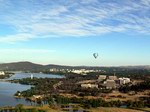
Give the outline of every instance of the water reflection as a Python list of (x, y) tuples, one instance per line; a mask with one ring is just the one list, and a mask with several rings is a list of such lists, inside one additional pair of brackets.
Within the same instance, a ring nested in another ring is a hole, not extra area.
[(34, 76), (32, 77), (43, 78), (47, 78), (45, 77), (50, 78), (61, 78), (65, 76), (59, 75), (48, 74), (38, 73), (16, 73), (16, 74), (12, 76), (9, 78), (7, 79), (10, 80), (15, 79), (19, 79), (31, 77), (32, 74)]
[[(18, 99), (13, 97), (13, 96), (17, 91), (21, 91), (29, 89), (32, 86), (28, 85), (24, 85), (12, 83), (8, 82), (0, 81), (0, 106), (14, 106), (18, 104), (31, 105), (31, 103), (26, 101), (25, 99)], [(33, 76), (39, 78), (63, 78), (63, 76), (50, 74), (34, 73), (33, 72)], [(7, 79), (4, 80), (19, 79), (26, 78), (31, 76), (31, 73), (16, 73), (16, 74)]]

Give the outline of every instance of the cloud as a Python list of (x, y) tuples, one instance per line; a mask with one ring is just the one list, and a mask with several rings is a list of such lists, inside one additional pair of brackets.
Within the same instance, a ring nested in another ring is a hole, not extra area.
[(149, 7), (150, 5), (150, 0), (141, 0), (141, 3), (144, 5)]
[(35, 0), (31, 1), (28, 0), (24, 1), (17, 1), (15, 2), (7, 0), (7, 2), (0, 0), (1, 4), (4, 6), (0, 8), (0, 23), (7, 24), (11, 26), (15, 29), (16, 34), (12, 35), (8, 33), (6, 36), (0, 36), (0, 42), (4, 42), (13, 43), (19, 41), (27, 41), (33, 39), (47, 37), (45, 38), (52, 37), (66, 37), (64, 36), (73, 37), (83, 37), (96, 35), (96, 36), (109, 33), (116, 32), (131, 32), (135, 34), (140, 33), (146, 35), (150, 35), (150, 26), (147, 24), (150, 24), (150, 13), (149, 15), (150, 7), (150, 0), (141, 0), (133, 1), (129, 0), (123, 1), (109, 1), (91, 0), (87, 0), (65, 1), (61, 0), (55, 1), (45, 1), (39, 2)]
[(20, 34), (11, 35), (5, 36), (0, 37), (0, 42), (3, 43), (15, 43), (17, 41), (26, 41), (31, 39), (34, 38), (34, 35), (24, 33), (20, 33)]
[(11, 53), (16, 54), (16, 53), (19, 54), (17, 53), (24, 54), (28, 53), (26, 54), (31, 53), (51, 53), (55, 52), (55, 50), (43, 49), (29, 49), (25, 48), (21, 48), (19, 49), (0, 49), (1, 53), (4, 54), (13, 54)]

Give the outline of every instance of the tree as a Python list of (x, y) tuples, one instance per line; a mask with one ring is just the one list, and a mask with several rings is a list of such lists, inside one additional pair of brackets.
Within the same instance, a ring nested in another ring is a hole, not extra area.
[(22, 104), (19, 104), (15, 106), (15, 112), (25, 112), (25, 111)]

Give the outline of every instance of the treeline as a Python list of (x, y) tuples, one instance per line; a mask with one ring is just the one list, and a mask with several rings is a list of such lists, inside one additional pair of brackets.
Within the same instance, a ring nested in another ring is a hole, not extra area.
[(14, 73), (6, 71), (4, 71), (5, 74), (4, 75), (0, 75), (0, 79), (3, 79), (11, 77), (13, 74), (14, 76)]
[(5, 74), (7, 75), (0, 75), (0, 79), (3, 79), (8, 78), (12, 75), (8, 74)]
[(130, 100), (126, 101), (126, 103), (127, 107), (132, 108), (137, 108), (150, 107), (150, 105), (145, 102), (141, 101), (133, 101)]
[[(144, 80), (150, 76), (150, 71), (149, 69), (137, 68), (133, 68), (117, 67), (100, 67), (102, 68), (98, 70), (102, 70), (98, 72), (91, 72), (86, 74), (88, 75), (84, 76), (89, 79), (91, 78), (94, 79), (98, 78), (98, 77), (100, 74), (107, 75), (107, 76), (114, 75), (114, 72), (116, 76), (121, 77), (128, 77), (134, 80)], [(43, 73), (47, 73), (47, 74), (51, 73), (54, 74), (65, 75), (67, 77), (73, 77), (77, 76), (76, 77), (78, 76), (81, 77), (81, 75), (79, 76), (79, 74), (72, 73), (68, 72), (51, 72), (47, 70), (48, 71), (42, 71)]]
[(136, 91), (135, 92), (149, 90), (150, 88), (150, 80), (146, 80), (146, 81), (139, 83), (135, 85), (124, 85), (119, 88), (119, 91), (125, 93), (132, 91)]
[(124, 101), (117, 100), (111, 101), (106, 101), (100, 98), (96, 99), (93, 99), (79, 98), (74, 97), (70, 98), (66, 97), (57, 95), (57, 96), (55, 95), (53, 96), (51, 96), (47, 98), (48, 102), (50, 106), (54, 106), (54, 104), (60, 105), (65, 104), (78, 104), (82, 107), (86, 109), (86, 108), (90, 108), (105, 107), (123, 107), (123, 106), (127, 108), (137, 108), (150, 107), (150, 104), (149, 106), (146, 102), (140, 101), (130, 101), (132, 100)]
[(125, 70), (117, 71), (113, 71), (113, 73), (111, 72), (107, 72), (107, 73), (114, 74), (115, 72), (116, 76), (121, 77), (129, 77), (130, 79), (137, 80), (144, 80), (150, 76), (150, 70), (144, 69), (123, 69)]
[(9, 107), (2, 109), (4, 108), (0, 108), (0, 112), (46, 112), (46, 111), (39, 109), (33, 108), (25, 109), (22, 104), (19, 104), (14, 107), (16, 108)]
[(146, 69), (135, 69), (125, 68), (121, 68), (117, 67), (119, 68), (111, 68), (105, 69), (105, 72), (102, 71), (98, 72), (92, 72), (87, 74), (89, 78), (89, 76), (90, 76), (94, 78), (94, 80), (97, 76), (97, 79), (100, 74), (110, 76), (114, 75), (114, 72), (116, 76), (119, 77), (127, 77), (131, 79), (132, 80), (145, 80), (150, 78), (150, 70)]
[(28, 85), (41, 86), (43, 84), (47, 85), (45, 84), (47, 84), (51, 85), (58, 82), (60, 80), (57, 78), (39, 78), (33, 77), (33, 79), (29, 78), (17, 79), (11, 80), (11, 82), (23, 84)]
[(14, 95), (17, 96), (19, 92), (21, 95), (21, 96), (27, 97), (30, 97), (34, 95), (38, 95), (47, 94), (55, 93), (55, 91), (53, 87), (53, 85), (59, 82), (59, 80), (62, 80), (60, 79), (43, 78), (32, 78), (34, 79), (29, 78), (26, 78), (22, 79), (14, 80), (11, 82), (17, 83), (29, 85), (34, 85), (29, 89), (21, 92), (19, 91)]

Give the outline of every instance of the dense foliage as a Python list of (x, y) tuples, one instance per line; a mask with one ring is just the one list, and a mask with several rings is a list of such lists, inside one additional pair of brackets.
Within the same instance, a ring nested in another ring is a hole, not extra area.
[(10, 107), (2, 109), (0, 109), (0, 112), (46, 112), (46, 111), (39, 109), (33, 108), (25, 109), (22, 104), (19, 104), (15, 106), (15, 108)]
[[(130, 108), (142, 108), (147, 106), (148, 107), (150, 106), (146, 103), (148, 102), (138, 101), (133, 101), (129, 100), (125, 102), (125, 101), (116, 100), (114, 101), (106, 101), (102, 99), (98, 98), (99, 99), (94, 99), (80, 98), (72, 97), (70, 98), (62, 96), (57, 95), (59, 96), (53, 95), (55, 96), (51, 96), (47, 98), (48, 101), (50, 105), (54, 104), (54, 102), (58, 104), (56, 105), (69, 104), (80, 104), (81, 107), (85, 108), (89, 108), (94, 107), (92, 108), (101, 107), (120, 107), (124, 106)], [(53, 100), (54, 99), (56, 100)]]
[(135, 85), (124, 85), (119, 88), (119, 91), (122, 92), (126, 93), (130, 91), (135, 91), (135, 92), (149, 90), (150, 88), (150, 80), (149, 80), (142, 82)]
[[(29, 89), (21, 92), (22, 96), (27, 97), (29, 97), (35, 95), (41, 95), (46, 94), (55, 93), (55, 91), (53, 87), (54, 84), (58, 83), (59, 79), (42, 78), (32, 78), (34, 79), (29, 78), (25, 78), (23, 79), (13, 80), (12, 82), (23, 84), (30, 85), (34, 85)], [(17, 96), (18, 91), (16, 94)]]

